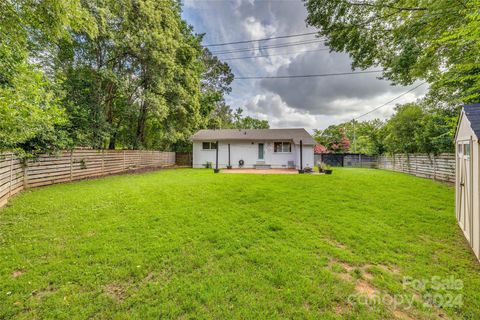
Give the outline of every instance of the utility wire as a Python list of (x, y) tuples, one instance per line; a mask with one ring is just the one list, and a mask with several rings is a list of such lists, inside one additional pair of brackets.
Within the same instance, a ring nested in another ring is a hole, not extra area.
[(317, 34), (317, 32), (307, 32), (309, 33), (294, 34), (290, 35), (286, 35), (274, 37), (260, 39), (250, 40), (237, 41), (233, 42), (220, 43), (212, 44), (207, 44), (203, 46), (207, 47), (222, 46), (227, 45), (238, 44), (249, 43), (254, 42), (271, 40), (276, 39), (280, 39), (296, 37), (311, 35)]
[(400, 98), (413, 91), (417, 89), (428, 82), (425, 81), (403, 93), (398, 96), (379, 106), (353, 119), (354, 120), (358, 120), (358, 119), (367, 115), (389, 104)]
[(270, 54), (254, 56), (245, 56), (239, 57), (223, 58), (220, 60), (224, 61), (236, 60), (247, 59), (252, 59), (268, 57), (273, 56), (280, 56), (296, 54), (300, 54), (312, 52), (326, 51), (331, 49), (329, 48), (320, 48), (322, 49), (313, 50), (309, 50), (293, 52), (281, 53), (274, 54)]
[(369, 71), (348, 72), (338, 73), (317, 74), (303, 75), (296, 75), (274, 76), (262, 76), (240, 77), (235, 77), (235, 79), (243, 80), (250, 79), (277, 79), (298, 78), (304, 78), (321, 77), (338, 76), (349, 75), (364, 74), (379, 73), (383, 71), (381, 70), (371, 70)]
[(227, 50), (216, 51), (210, 52), (215, 55), (221, 54), (225, 54), (241, 52), (260, 50), (264, 49), (277, 48), (293, 46), (300, 45), (317, 43), (324, 42), (324, 40), (322, 39), (308, 39), (310, 40), (297, 41), (299, 42), (284, 43), (276, 44), (265, 46), (256, 47), (242, 48)]

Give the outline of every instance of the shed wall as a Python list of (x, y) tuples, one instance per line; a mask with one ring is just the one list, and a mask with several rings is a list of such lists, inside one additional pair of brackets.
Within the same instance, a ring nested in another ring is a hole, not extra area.
[(472, 232), (470, 236), (470, 244), (476, 256), (480, 261), (480, 148), (477, 137), (472, 129), (469, 121), (463, 111), (460, 117), (456, 135), (456, 185), (456, 200), (457, 220), (458, 218), (459, 203), (460, 185), (459, 168), (460, 164), (459, 159), (458, 142), (463, 141), (470, 141), (471, 149), (470, 157), (471, 183), (471, 188), (470, 192), (471, 196)]

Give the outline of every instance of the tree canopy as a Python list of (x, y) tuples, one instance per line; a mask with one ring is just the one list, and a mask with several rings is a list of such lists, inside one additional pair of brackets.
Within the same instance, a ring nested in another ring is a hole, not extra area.
[[(391, 118), (385, 121), (379, 119), (364, 121), (355, 120), (337, 125), (333, 125), (323, 130), (315, 130), (314, 136), (317, 142), (325, 147), (327, 152), (339, 153), (352, 152), (374, 155), (389, 153), (446, 153), (455, 151), (453, 142), (457, 119), (457, 114), (456, 110), (428, 106), (425, 102), (399, 105), (395, 108), (395, 112)], [(348, 140), (350, 144), (340, 143)]]
[(439, 105), (458, 105), (459, 103), (478, 102), (480, 97), (480, 66), (479, 62), (480, 42), (480, 0), (463, 0), (459, 1), (445, 0), (319, 0), (305, 0), (308, 13), (307, 23), (318, 28), (321, 35), (327, 37), (327, 43), (333, 50), (348, 52), (352, 59), (352, 67), (356, 68), (383, 67), (383, 76), (397, 84), (408, 85), (419, 79), (424, 79), (432, 85), (431, 98)]

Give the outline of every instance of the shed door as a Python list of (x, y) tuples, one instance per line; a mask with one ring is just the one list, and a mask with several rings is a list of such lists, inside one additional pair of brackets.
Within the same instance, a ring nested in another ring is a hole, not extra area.
[(459, 181), (458, 190), (458, 220), (461, 227), (462, 228), (467, 239), (470, 243), (472, 228), (472, 187), (471, 156), (470, 158), (471, 150), (471, 145), (469, 141), (467, 142), (460, 142), (457, 146), (459, 176), (458, 177)]

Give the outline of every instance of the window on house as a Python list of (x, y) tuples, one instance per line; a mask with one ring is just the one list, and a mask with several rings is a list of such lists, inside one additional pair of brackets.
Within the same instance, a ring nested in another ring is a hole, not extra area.
[(214, 142), (203, 142), (202, 145), (202, 149), (205, 150), (215, 150), (216, 148), (216, 143)]
[(291, 152), (291, 143), (289, 142), (274, 142), (274, 152), (277, 153), (286, 153)]

